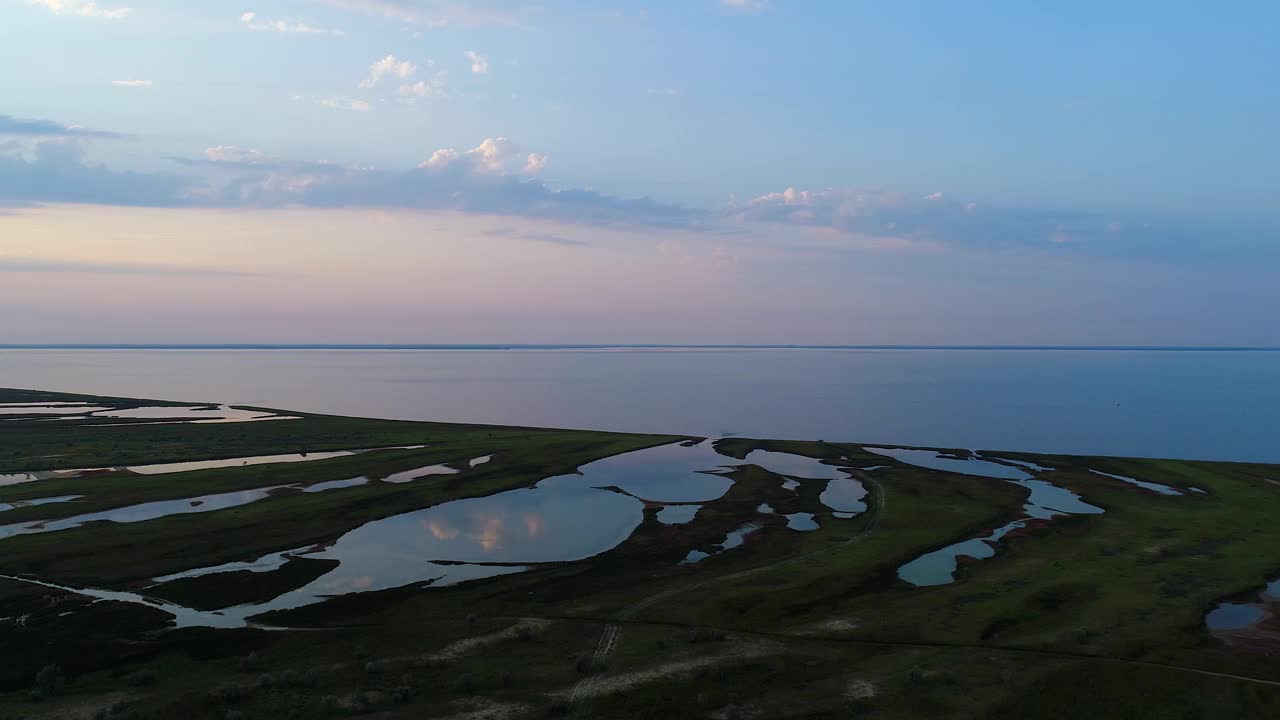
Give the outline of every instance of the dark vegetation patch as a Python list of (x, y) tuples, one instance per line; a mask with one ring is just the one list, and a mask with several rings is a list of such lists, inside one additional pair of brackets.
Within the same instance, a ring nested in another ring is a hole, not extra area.
[(290, 590), (303, 586), (339, 566), (338, 560), (298, 557), (289, 560), (278, 569), (266, 572), (255, 572), (244, 570), (179, 579), (146, 589), (148, 595), (200, 610), (212, 610), (246, 604), (258, 604), (275, 598)]
[[(850, 519), (835, 519), (818, 501), (825, 480), (783, 491), (780, 477), (752, 465), (733, 472), (734, 486), (685, 525), (663, 526), (650, 510), (632, 538), (598, 557), (450, 587), (410, 587), (346, 596), (267, 618), (304, 631), (168, 629), (162, 612), (0, 579), (0, 717), (208, 718), (416, 717), (510, 712), (517, 716), (805, 718), (1268, 718), (1280, 716), (1276, 687), (1143, 664), (1147, 662), (1280, 681), (1280, 645), (1260, 635), (1245, 652), (1203, 632), (1202, 615), (1224, 598), (1253, 597), (1278, 567), (1280, 488), (1263, 480), (1280, 472), (1263, 465), (998, 454), (1058, 468), (1044, 476), (1106, 509), (1104, 515), (1060, 517), (1007, 537), (993, 558), (964, 564), (955, 584), (915, 589), (896, 577), (897, 567), (922, 553), (990, 530), (1020, 512), (1027, 491), (1007, 482), (916, 468), (839, 443), (731, 439), (716, 446), (737, 459), (757, 448), (821, 458), (838, 467), (887, 466), (859, 476), (871, 492), (868, 511)], [(455, 475), (311, 494), (290, 492), (232, 510), (0, 540), (0, 573), (26, 572), (65, 582), (137, 589), (158, 575), (331, 540), (367, 521), (448, 501), (528, 486), (601, 457), (684, 438), (307, 416), (299, 421), (197, 426), (63, 427), (34, 423), (0, 424), (0, 471), (38, 469), (37, 460), (78, 468), (430, 442), (423, 450), (385, 450), (349, 458), (161, 476), (108, 475), (0, 488), (0, 499), (85, 492), (92, 507), (384, 473), (498, 453), (493, 462)], [(237, 572), (178, 581), (145, 591), (188, 605), (210, 608), (269, 599), (322, 575), (333, 562), (303, 558), (266, 573)], [(1092, 468), (1209, 493), (1157, 499), (1088, 470)], [(686, 566), (679, 563), (691, 548), (710, 549), (748, 521), (762, 524), (743, 546)], [(813, 512), (820, 528), (801, 534), (755, 509), (764, 501), (778, 513)], [(611, 689), (575, 705), (566, 698), (584, 680)], [(597, 656), (605, 626), (619, 627), (611, 651)], [(100, 399), (44, 393), (39, 401)]]

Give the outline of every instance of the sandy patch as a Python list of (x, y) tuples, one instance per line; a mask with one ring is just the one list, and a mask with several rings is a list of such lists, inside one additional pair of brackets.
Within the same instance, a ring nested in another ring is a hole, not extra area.
[[(584, 698), (626, 692), (639, 686), (668, 679), (690, 676), (704, 669), (739, 661), (777, 654), (784, 650), (781, 644), (769, 641), (738, 642), (725, 651), (712, 655), (681, 658), (650, 667), (623, 673), (600, 675), (578, 690), (578, 698)], [(570, 691), (563, 691), (557, 695), (569, 697)]]
[(507, 703), (500, 703), (486, 699), (478, 698), (466, 699), (453, 704), (465, 708), (462, 712), (442, 717), (440, 720), (505, 720), (526, 714), (529, 708), (523, 705)]
[(59, 703), (55, 707), (51, 707), (47, 712), (15, 717), (28, 717), (32, 720), (93, 720), (99, 711), (112, 707), (130, 698), (129, 692), (114, 692), (108, 694), (85, 698), (78, 698)]
[(456, 641), (446, 646), (432, 657), (441, 660), (455, 659), (461, 656), (501, 642), (517, 639), (521, 633), (530, 632), (536, 634), (542, 631), (550, 625), (550, 621), (538, 619), (525, 619), (501, 631)]
[(874, 698), (877, 694), (877, 689), (875, 685), (869, 681), (856, 678), (851, 680), (846, 687), (844, 694), (844, 698), (848, 701), (866, 701)]
[(790, 631), (789, 634), (804, 636), (813, 636), (852, 631), (859, 627), (858, 623), (852, 618), (829, 618), (829, 619), (798, 627)]

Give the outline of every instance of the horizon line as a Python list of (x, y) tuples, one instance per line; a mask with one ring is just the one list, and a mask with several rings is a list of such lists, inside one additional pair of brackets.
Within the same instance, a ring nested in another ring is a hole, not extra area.
[(772, 349), (819, 350), (1047, 350), (1072, 351), (1280, 351), (1280, 346), (1146, 345), (993, 345), (891, 344), (693, 344), (667, 343), (549, 343), (545, 344), (523, 343), (0, 343), (0, 350), (23, 350), (27, 349), (68, 350), (278, 350), (602, 350), (606, 349), (635, 350), (653, 349), (726, 350)]

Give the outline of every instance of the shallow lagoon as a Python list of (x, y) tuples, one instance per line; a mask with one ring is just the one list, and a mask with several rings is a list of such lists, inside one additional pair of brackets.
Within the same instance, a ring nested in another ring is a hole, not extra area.
[[(7, 474), (0, 474), (0, 486), (29, 482), (46, 479), (73, 478), (87, 473), (107, 471), (116, 472), (124, 471), (137, 474), (150, 475), (196, 471), (200, 470), (273, 464), (305, 462), (344, 457), (380, 450), (407, 450), (424, 449), (426, 445), (379, 448), (253, 456), (128, 466), (113, 468), (82, 468), (51, 471), (41, 471)], [(488, 458), (478, 458), (471, 461), (475, 466)]]
[[(661, 522), (674, 524), (693, 521), (702, 503), (721, 497), (734, 482), (721, 474), (744, 462), (718, 454), (709, 440), (696, 444), (671, 444), (606, 458), (583, 466), (578, 473), (547, 478), (530, 487), (455, 501), (366, 523), (324, 546), (276, 551), (261, 557), (175, 573), (155, 582), (242, 570), (272, 573), (295, 557), (338, 560), (340, 565), (316, 580), (262, 604), (225, 609), (218, 617), (218, 623), (246, 622), (252, 615), (320, 602), (329, 596), (425, 583), (443, 585), (520, 571), (532, 564), (580, 560), (603, 553), (627, 540), (644, 519), (644, 501), (676, 504), (665, 506), (657, 513)], [(174, 514), (208, 512), (262, 499), (282, 486), (152, 503), (1, 530), (10, 534), (66, 529), (97, 520), (136, 522)], [(752, 454), (751, 462), (817, 482), (854, 484), (837, 486), (836, 495), (861, 497), (866, 492), (838, 468), (807, 458), (779, 453)], [(287, 487), (308, 492), (338, 491), (371, 481), (364, 477)], [(435, 473), (459, 473), (456, 467), (433, 465), (381, 478), (385, 482), (405, 481)], [(718, 553), (738, 547), (761, 525), (750, 523), (728, 534), (713, 552)], [(787, 526), (796, 531), (816, 530), (817, 521), (811, 512), (787, 515)], [(206, 614), (186, 612), (179, 622), (199, 624), (208, 619)], [(489, 455), (458, 464), (470, 468), (492, 461)], [(684, 562), (691, 563), (713, 554), (693, 550)]]
[[(314, 581), (263, 604), (226, 609), (219, 622), (319, 602), (330, 596), (426, 583), (444, 585), (519, 571), (533, 564), (578, 561), (607, 551), (625, 541), (643, 521), (645, 503), (675, 503), (661, 508), (656, 516), (664, 525), (693, 522), (702, 504), (722, 497), (734, 482), (724, 475), (740, 464), (754, 464), (785, 477), (792, 490), (807, 482), (824, 482), (819, 501), (844, 519), (866, 510), (866, 488), (839, 465), (785, 453), (754, 451), (741, 461), (718, 454), (710, 440), (695, 444), (670, 444), (615, 456), (584, 465), (577, 473), (546, 478), (532, 487), (455, 501), (370, 522), (320, 548), (280, 550), (257, 558), (176, 573), (156, 582), (235, 571), (273, 572), (295, 557), (338, 560), (340, 565)], [(996, 479), (1026, 487), (1029, 495), (1023, 516), (982, 537), (960, 542), (917, 558), (898, 569), (901, 579), (919, 586), (953, 583), (958, 557), (987, 558), (995, 554), (998, 541), (1034, 518), (1049, 519), (1061, 514), (1103, 512), (1069, 491), (1026, 472), (1047, 470), (1034, 464), (945, 457), (933, 451), (869, 447), (871, 451), (911, 464)], [(0, 528), (0, 536), (70, 529), (91, 521), (138, 522), (169, 515), (208, 512), (263, 499), (283, 486), (145, 504), (40, 523)], [(492, 461), (492, 455), (464, 461), (420, 467), (379, 479), (384, 482), (405, 482), (435, 474), (456, 474)], [(682, 563), (691, 564), (740, 546), (762, 525), (753, 521), (726, 535), (710, 552), (692, 549)], [(365, 477), (286, 487), (307, 492), (339, 491), (374, 481)], [(816, 516), (808, 511), (785, 515), (787, 528), (803, 533), (819, 528)], [(202, 615), (188, 616), (182, 621), (199, 623)], [(757, 509), (764, 513), (776, 512), (766, 503)], [(349, 455), (360, 450), (328, 454)]]
[(1280, 604), (1280, 579), (1276, 579), (1267, 584), (1258, 595), (1258, 601), (1253, 603), (1222, 602), (1205, 616), (1205, 625), (1209, 630), (1220, 631), (1242, 630), (1252, 627), (1276, 611), (1276, 606)]
[[(931, 586), (953, 583), (959, 558), (987, 559), (995, 555), (997, 543), (1009, 533), (1025, 527), (1029, 519), (1048, 520), (1060, 514), (1101, 514), (1103, 509), (1087, 503), (1079, 496), (1066, 489), (1038, 479), (1016, 467), (975, 457), (963, 458), (947, 457), (937, 451), (871, 447), (863, 447), (867, 451), (893, 458), (905, 463), (933, 469), (1006, 481), (1026, 488), (1030, 493), (1023, 510), (1023, 517), (998, 528), (988, 535), (960, 542), (923, 555), (901, 566), (898, 571), (899, 578), (915, 586)], [(1014, 463), (1039, 471), (1048, 470), (1032, 463)]]
[(606, 458), (583, 466), (578, 474), (556, 476), (537, 483), (538, 488), (552, 490), (571, 488), (593, 488), (616, 487), (638, 498), (653, 502), (682, 503), (711, 501), (723, 496), (734, 482), (716, 473), (740, 462), (716, 452), (711, 441), (705, 441), (691, 447), (681, 444), (670, 444)]

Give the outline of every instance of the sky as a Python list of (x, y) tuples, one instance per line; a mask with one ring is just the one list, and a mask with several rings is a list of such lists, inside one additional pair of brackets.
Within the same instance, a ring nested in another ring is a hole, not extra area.
[(1280, 5), (1268, 2), (1012, 2), (753, 0), (473, 0), (256, 0), (246, 3), (142, 0), (0, 0), (0, 343), (690, 343), (1124, 345), (1280, 345), (1280, 83), (1274, 82)]

